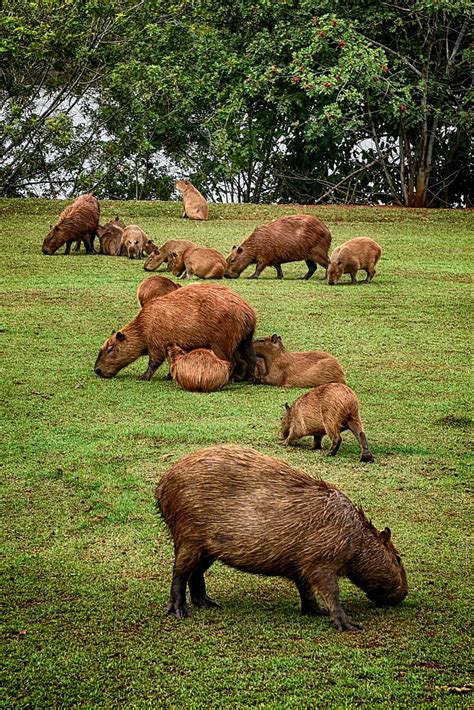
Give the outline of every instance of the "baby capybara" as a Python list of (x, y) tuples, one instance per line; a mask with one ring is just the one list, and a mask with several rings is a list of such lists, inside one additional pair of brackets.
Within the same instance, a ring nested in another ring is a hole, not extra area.
[(122, 248), (126, 256), (130, 259), (136, 258), (141, 259), (143, 254), (144, 247), (147, 237), (141, 228), (137, 225), (127, 225), (123, 231), (122, 238)]
[[(251, 449), (232, 445), (219, 445), (199, 450), (182, 458), (163, 474), (156, 491), (157, 504), (174, 540), (175, 557), (170, 601), (166, 611), (180, 619), (190, 615), (186, 602), (186, 584), (188, 584), (193, 605), (199, 607), (219, 606), (206, 592), (204, 573), (216, 560), (245, 572), (288, 578), (295, 583), (301, 598), (301, 613), (312, 616), (329, 613), (337, 630), (357, 630), (363, 628), (346, 615), (339, 601), (338, 578), (347, 577), (378, 605), (396, 605), (406, 597), (408, 589), (405, 572), (398, 553), (392, 542), (389, 527), (379, 533), (362, 511), (332, 484), (315, 479), (279, 460), (265, 456)], [(327, 610), (321, 608), (316, 600), (314, 591), (320, 596)]]
[(99, 253), (105, 255), (118, 256), (121, 254), (123, 230), (126, 226), (117, 215), (114, 220), (107, 223), (103, 226), (99, 225), (97, 229), (97, 233), (99, 237), (100, 247)]
[(346, 383), (344, 373), (336, 358), (324, 351), (290, 352), (284, 347), (281, 336), (275, 334), (253, 341), (257, 358), (261, 358), (256, 375), (262, 384), (285, 387), (314, 387), (332, 382)]
[(72, 242), (77, 242), (78, 247), (83, 240), (87, 254), (94, 254), (93, 242), (99, 224), (100, 206), (96, 197), (89, 193), (80, 196), (60, 214), (58, 223), (52, 227), (43, 241), (42, 252), (47, 255), (53, 255), (62, 245), (66, 244), (65, 254), (69, 254)]
[(180, 253), (173, 252), (171, 258), (170, 263), (172, 274), (178, 277), (182, 275), (184, 279), (193, 276), (205, 279), (222, 279), (226, 266), (226, 261), (222, 254), (217, 250), (212, 248), (198, 247), (191, 247)]
[[(144, 271), (156, 271), (162, 263), (171, 261), (172, 252), (179, 254), (181, 253), (190, 247), (194, 247), (198, 246), (194, 242), (187, 240), (168, 240), (158, 249), (154, 249), (144, 264)], [(168, 270), (171, 270), (169, 263), (168, 264)]]
[(183, 216), (195, 220), (207, 220), (209, 210), (207, 202), (203, 195), (193, 186), (189, 180), (183, 180), (185, 179), (176, 181), (176, 189), (183, 194), (183, 205), (184, 209)]
[(195, 392), (212, 392), (222, 389), (229, 381), (232, 369), (232, 365), (230, 361), (220, 358), (210, 349), (199, 348), (186, 352), (176, 345), (169, 347), (167, 353), (171, 376), (183, 390)]
[(114, 377), (118, 372), (141, 356), (148, 355), (149, 359), (148, 369), (140, 379), (150, 380), (156, 370), (165, 360), (168, 347), (175, 344), (187, 351), (197, 348), (210, 348), (221, 358), (234, 363), (235, 351), (244, 360), (253, 378), (255, 365), (255, 354), (252, 341), (256, 320), (255, 310), (236, 293), (220, 285), (208, 284), (192, 284), (145, 303), (138, 315), (120, 331), (111, 335), (105, 342), (99, 352), (94, 368), (97, 375), (106, 378)]
[(329, 262), (328, 251), (331, 241), (331, 233), (325, 224), (318, 218), (308, 215), (292, 215), (277, 219), (269, 223), (256, 228), (248, 238), (238, 246), (234, 246), (227, 260), (227, 266), (225, 274), (226, 278), (238, 278), (244, 269), (251, 264), (256, 263), (255, 273), (249, 278), (258, 278), (261, 273), (268, 265), (275, 268), (279, 279), (284, 278), (280, 264), (304, 260), (308, 267), (308, 271), (304, 278), (309, 279), (315, 271), (318, 263), (326, 269)]
[(335, 249), (331, 256), (327, 274), (328, 285), (336, 285), (342, 275), (346, 273), (350, 274), (352, 284), (357, 283), (356, 275), (358, 270), (365, 270), (367, 275), (365, 282), (369, 283), (372, 279), (375, 273), (375, 267), (382, 253), (381, 247), (373, 240), (367, 237), (359, 237), (347, 241)]
[(179, 284), (175, 284), (171, 279), (158, 275), (154, 275), (143, 280), (138, 287), (137, 292), (137, 296), (140, 306), (142, 306), (153, 298), (160, 297), (172, 292), (181, 287)]
[(281, 421), (280, 438), (285, 446), (305, 436), (313, 436), (314, 441), (313, 449), (321, 449), (321, 438), (326, 434), (331, 440), (331, 447), (328, 453), (329, 457), (336, 455), (341, 443), (340, 432), (350, 429), (359, 442), (361, 449), (361, 462), (373, 462), (373, 456), (368, 447), (367, 441), (359, 414), (359, 404), (355, 393), (347, 385), (339, 383), (331, 383), (314, 388), (309, 392), (299, 397), (291, 406), (285, 403), (285, 412)]

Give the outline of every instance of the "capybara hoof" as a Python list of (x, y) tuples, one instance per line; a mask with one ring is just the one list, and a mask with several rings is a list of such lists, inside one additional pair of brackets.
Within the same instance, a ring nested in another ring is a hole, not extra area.
[(360, 624), (344, 614), (344, 616), (334, 617), (334, 624), (337, 630), (342, 631), (364, 631), (364, 627)]
[(182, 619), (191, 616), (191, 612), (188, 607), (184, 604), (177, 606), (172, 602), (169, 602), (166, 609), (166, 614), (174, 614), (177, 619)]
[(372, 454), (370, 452), (366, 454), (362, 454), (360, 458), (360, 461), (363, 462), (373, 463), (374, 462), (374, 458)]
[(201, 597), (192, 597), (192, 601), (193, 605), (197, 608), (216, 608), (223, 609), (222, 605), (207, 595)]

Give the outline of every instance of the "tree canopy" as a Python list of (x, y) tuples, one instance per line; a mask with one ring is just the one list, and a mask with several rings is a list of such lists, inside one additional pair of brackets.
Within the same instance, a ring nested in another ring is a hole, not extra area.
[(421, 207), (471, 204), (469, 160), (471, 82), (469, 37), (470, 4), (463, 0), (413, 0), (409, 3), (329, 0), (146, 0), (11, 0), (2, 19), (2, 132), (0, 188), (1, 195), (70, 195), (93, 188), (100, 197), (168, 199), (173, 192), (173, 177), (185, 174), (212, 200), (252, 202), (307, 202), (335, 201), (391, 203)]

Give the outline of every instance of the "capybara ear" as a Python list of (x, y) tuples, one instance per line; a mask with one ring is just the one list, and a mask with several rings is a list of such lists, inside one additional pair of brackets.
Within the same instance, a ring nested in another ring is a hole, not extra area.
[(380, 538), (385, 545), (387, 545), (391, 538), (391, 532), (390, 528), (386, 527), (380, 534)]
[(274, 343), (278, 342), (279, 338), (280, 337), (276, 334), (272, 334), (271, 338), (271, 342)]
[(59, 229), (60, 229), (58, 225), (57, 224), (54, 228), (55, 231), (59, 231)]
[(118, 331), (116, 334), (116, 338), (119, 342), (123, 342), (126, 338), (126, 337), (122, 332)]
[(237, 245), (233, 245), (232, 250), (232, 251), (237, 249)]
[(120, 219), (118, 215), (116, 215), (115, 220), (115, 221), (119, 221)]
[(240, 245), (237, 249), (237, 253), (239, 254), (242, 253), (243, 250), (241, 246)]
[(290, 406), (286, 401), (285, 405), (285, 409), (288, 411), (289, 411), (291, 407)]
[(112, 335), (116, 333), (115, 329), (112, 330)]

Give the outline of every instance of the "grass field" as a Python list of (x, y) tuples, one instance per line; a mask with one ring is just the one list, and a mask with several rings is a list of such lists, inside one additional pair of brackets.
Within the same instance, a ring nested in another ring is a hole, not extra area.
[[(372, 285), (328, 287), (320, 269), (308, 283), (300, 279), (306, 269), (302, 263), (283, 266), (285, 280), (277, 281), (273, 270), (266, 270), (258, 281), (249, 280), (250, 268), (239, 280), (224, 282), (256, 307), (258, 336), (279, 332), (289, 350), (324, 349), (337, 356), (360, 400), (361, 414), (376, 463), (363, 466), (355, 439), (347, 431), (338, 455), (331, 460), (309, 449), (309, 439), (294, 448), (280, 447), (277, 434), (283, 406), (304, 392), (237, 383), (213, 394), (186, 393), (166, 379), (166, 364), (147, 382), (136, 381), (147, 365), (143, 358), (110, 380), (99, 380), (92, 370), (98, 350), (111, 331), (127, 323), (137, 312), (135, 289), (144, 276), (142, 261), (80, 254), (43, 256), (41, 241), (65, 204), (40, 200), (0, 200), (2, 225), (3, 475), (5, 686), (2, 707), (295, 707), (468, 707), (472, 699), (469, 674), (472, 550), (468, 521), (469, 492), (468, 446), (471, 433), (470, 346), (473, 212), (328, 207), (299, 209), (320, 216), (333, 230), (333, 247), (354, 236), (368, 235), (380, 243), (384, 254)], [(341, 601), (347, 613), (366, 626), (363, 633), (338, 633), (327, 619), (301, 617), (296, 589), (288, 581), (247, 575), (216, 563), (207, 575), (209, 593), (224, 605), (222, 610), (197, 611), (183, 623), (164, 615), (173, 559), (172, 542), (154, 507), (154, 489), (161, 475), (180, 455), (221, 441), (245, 444), (337, 484), (381, 528), (389, 526), (403, 557), (411, 591), (399, 608), (378, 609), (350, 582), (341, 582)], [(139, 223), (158, 244), (172, 237), (189, 238), (227, 253), (258, 224), (299, 210), (289, 207), (211, 206), (209, 223), (181, 221), (179, 203), (103, 203), (102, 215)]]

